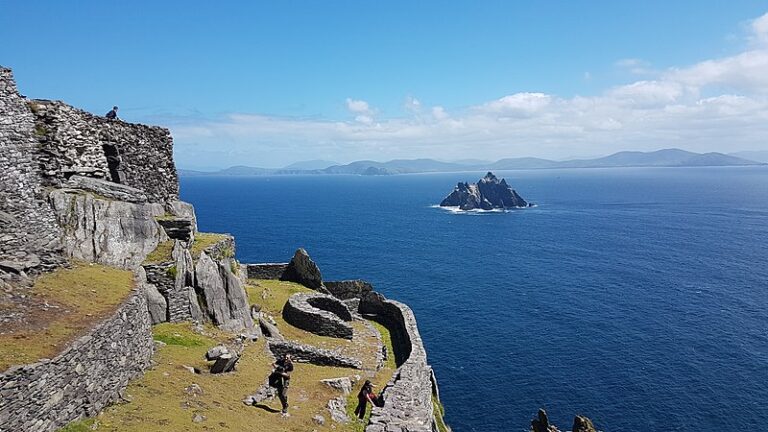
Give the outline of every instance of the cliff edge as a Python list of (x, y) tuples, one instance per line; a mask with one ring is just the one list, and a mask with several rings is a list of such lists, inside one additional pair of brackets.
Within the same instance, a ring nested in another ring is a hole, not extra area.
[[(84, 421), (93, 430), (148, 430), (159, 424), (176, 431), (204, 421), (208, 430), (238, 426), (233, 411), (265, 431), (327, 426), (325, 416), (329, 416), (335, 430), (356, 430), (347, 411), (355, 398), (351, 388), (330, 399), (330, 395), (365, 376), (381, 384), (382, 406), (373, 409), (364, 427), (370, 431), (445, 431), (436, 380), (427, 360), (413, 313), (406, 305), (386, 299), (362, 281), (324, 282), (316, 264), (300, 249), (288, 264), (246, 265), (237, 261), (235, 240), (231, 235), (199, 232), (193, 206), (178, 200), (179, 187), (171, 135), (167, 129), (101, 118), (58, 101), (27, 99), (19, 94), (10, 69), (0, 67), (0, 167), (5, 174), (0, 180), (0, 308), (0, 430), (55, 431), (73, 421)], [(253, 382), (265, 379), (272, 360), (288, 352), (300, 361), (294, 386), (297, 410), (287, 424), (239, 402)], [(217, 368), (204, 363), (205, 344), (221, 344), (237, 355), (219, 379)], [(161, 401), (176, 401), (161, 411), (152, 411)]]

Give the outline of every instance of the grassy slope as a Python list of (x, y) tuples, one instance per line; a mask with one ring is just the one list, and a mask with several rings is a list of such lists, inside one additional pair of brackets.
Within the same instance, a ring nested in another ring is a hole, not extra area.
[(43, 358), (52, 358), (78, 337), (107, 317), (127, 298), (134, 286), (133, 277), (131, 272), (96, 264), (76, 263), (70, 269), (62, 268), (38, 278), (32, 290), (33, 299), (35, 303), (49, 306), (47, 311), (37, 307), (27, 313), (27, 321), (25, 325), (4, 327), (0, 335), (0, 371), (5, 371), (10, 365), (31, 363)]
[[(390, 365), (377, 373), (372, 369), (374, 356), (362, 356), (367, 370), (357, 371), (349, 369), (321, 367), (298, 362), (292, 377), (289, 396), (291, 417), (284, 418), (268, 409), (279, 409), (280, 405), (278, 400), (264, 402), (267, 408), (247, 406), (240, 401), (260, 386), (271, 370), (271, 359), (267, 353), (264, 340), (248, 345), (235, 373), (215, 375), (207, 374), (207, 363), (202, 359), (206, 349), (232, 336), (214, 328), (207, 328), (204, 336), (192, 331), (190, 324), (162, 324), (154, 327), (155, 339), (165, 342), (167, 346), (159, 348), (155, 358), (157, 366), (129, 385), (127, 392), (133, 402), (109, 407), (96, 419), (96, 431), (149, 432), (158, 431), (239, 431), (250, 430), (273, 431), (362, 431), (362, 423), (351, 422), (345, 425), (333, 424), (326, 409), (327, 401), (342, 394), (321, 383), (319, 379), (359, 375), (364, 379), (369, 376), (381, 389), (395, 371)], [(315, 335), (290, 326), (282, 320), (280, 312), (285, 301), (291, 294), (309, 290), (297, 284), (277, 281), (250, 281), (247, 290), (252, 303), (261, 304), (262, 310), (273, 315), (285, 336), (309, 344), (341, 349), (345, 353), (370, 351), (370, 336), (362, 336), (354, 343)], [(194, 383), (202, 387), (203, 395), (196, 396), (184, 390)], [(354, 409), (359, 382), (348, 400), (350, 415)], [(316, 425), (311, 418), (318, 413), (326, 418), (325, 426)], [(183, 365), (200, 368), (204, 373), (198, 375), (190, 373)], [(364, 323), (356, 323), (355, 328), (359, 332), (368, 331)], [(192, 419), (197, 414), (204, 416), (205, 420), (196, 424)], [(79, 431), (79, 422), (69, 426), (71, 431)]]

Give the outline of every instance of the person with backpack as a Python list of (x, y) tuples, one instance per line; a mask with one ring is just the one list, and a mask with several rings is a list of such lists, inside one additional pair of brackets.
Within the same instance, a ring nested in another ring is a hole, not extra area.
[(274, 368), (273, 372), (269, 375), (269, 386), (276, 388), (278, 399), (279, 397), (282, 407), (282, 415), (288, 417), (288, 396), (287, 394), (290, 382), (290, 375), (294, 368), (292, 362), (292, 358), (290, 354), (285, 354), (285, 356), (277, 361), (273, 364)]
[(358, 404), (354, 412), (360, 420), (364, 419), (366, 412), (367, 404), (370, 403), (374, 405), (378, 406), (378, 398), (373, 391), (373, 385), (370, 380), (366, 380), (364, 383), (357, 396), (358, 400)]

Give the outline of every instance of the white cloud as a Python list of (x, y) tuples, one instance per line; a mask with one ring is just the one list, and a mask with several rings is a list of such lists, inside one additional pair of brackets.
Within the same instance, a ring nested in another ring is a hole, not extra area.
[[(560, 157), (564, 156), (606, 154), (624, 149), (649, 150), (667, 147), (680, 147), (698, 151), (733, 151), (768, 147), (768, 43), (763, 43), (733, 55), (654, 72), (652, 77), (608, 89), (597, 95), (565, 98), (538, 92), (519, 92), (449, 113), (440, 105), (429, 107), (429, 115), (421, 115), (422, 103), (412, 95), (405, 99), (406, 117), (381, 118), (367, 101), (348, 98), (345, 103), (354, 120), (337, 121), (236, 114), (206, 121), (180, 119), (170, 126), (179, 147), (179, 159), (192, 158), (204, 149), (226, 148), (217, 163), (222, 166), (245, 163), (257, 166), (278, 166), (302, 158), (310, 159), (319, 155), (341, 161), (411, 157), (465, 158), (469, 155), (488, 159), (517, 156)], [(768, 42), (768, 19), (768, 13), (751, 22), (750, 39)], [(618, 68), (649, 67), (638, 59), (626, 59), (617, 63)]]
[(349, 111), (355, 114), (371, 114), (372, 111), (367, 101), (362, 100), (358, 100), (347, 98), (346, 101), (347, 107)]
[(478, 109), (484, 112), (501, 115), (516, 116), (527, 116), (541, 111), (551, 103), (552, 96), (541, 93), (530, 93), (526, 92), (505, 96), (499, 99), (481, 105)]

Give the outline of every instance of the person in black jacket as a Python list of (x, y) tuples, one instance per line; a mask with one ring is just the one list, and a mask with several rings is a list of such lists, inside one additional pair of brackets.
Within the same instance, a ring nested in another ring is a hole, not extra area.
[(108, 119), (112, 119), (111, 120), (117, 119), (117, 114), (118, 108), (117, 106), (113, 106), (112, 110), (111, 110), (104, 116)]
[(288, 416), (288, 396), (287, 394), (290, 382), (290, 374), (294, 369), (291, 354), (286, 354), (285, 356), (274, 363), (274, 370), (272, 374), (274, 385), (277, 391), (277, 395), (280, 400), (282, 407), (282, 416)]
[(364, 383), (357, 396), (358, 400), (358, 404), (354, 412), (360, 420), (364, 419), (366, 412), (367, 405), (369, 402), (375, 405), (377, 397), (373, 391), (373, 385), (370, 380), (366, 380)]

